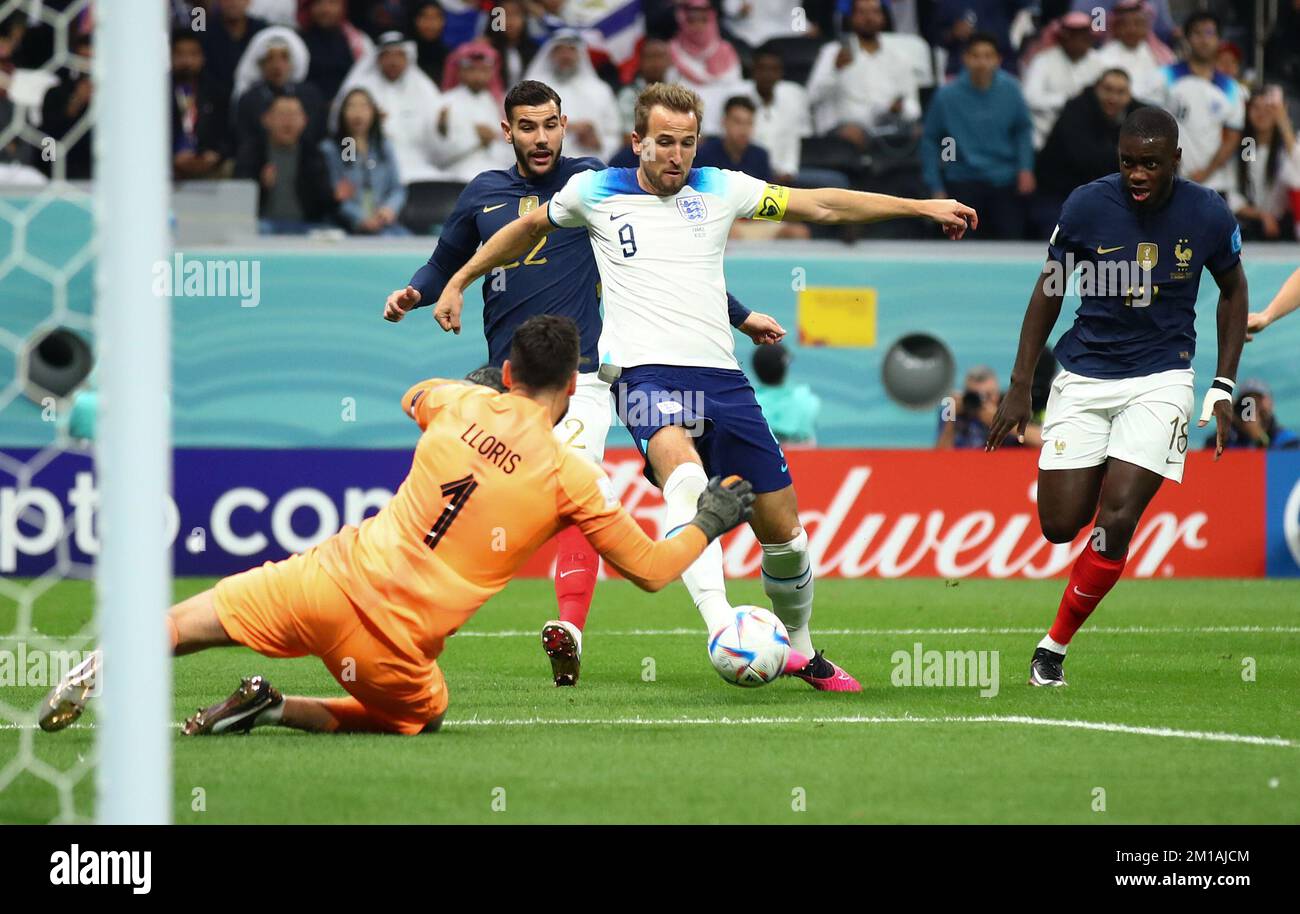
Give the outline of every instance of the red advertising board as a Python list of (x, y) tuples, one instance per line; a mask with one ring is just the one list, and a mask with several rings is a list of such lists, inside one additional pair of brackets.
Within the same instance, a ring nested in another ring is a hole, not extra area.
[[(1036, 504), (1036, 452), (817, 450), (787, 451), (818, 576), (1054, 578), (1065, 574), (1088, 538), (1086, 529), (1072, 545), (1052, 545), (1041, 537)], [(1216, 463), (1211, 452), (1192, 452), (1182, 485), (1166, 483), (1143, 517), (1132, 543), (1126, 574), (1132, 577), (1260, 577), (1265, 573), (1265, 455), (1253, 452), (1228, 452)], [(622, 501), (653, 537), (661, 536), (662, 499), (642, 475), (642, 461), (634, 450), (619, 450), (608, 453), (605, 466)], [(723, 539), (726, 574), (730, 577), (757, 576), (761, 551), (747, 526)], [(546, 548), (523, 570), (526, 576), (547, 576), (554, 554)]]

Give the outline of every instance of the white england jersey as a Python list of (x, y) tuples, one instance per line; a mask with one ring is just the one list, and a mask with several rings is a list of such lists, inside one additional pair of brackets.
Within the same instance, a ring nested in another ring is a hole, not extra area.
[(642, 190), (637, 181), (635, 168), (616, 168), (576, 174), (550, 199), (548, 217), (558, 227), (586, 226), (602, 281), (604, 320), (599, 346), (602, 360), (623, 367), (650, 364), (737, 369), (722, 261), (730, 230), (735, 219), (752, 217), (778, 219), (784, 212), (786, 191), (739, 172), (714, 168), (692, 168), (681, 192), (664, 198)]
[[(1163, 67), (1154, 78), (1154, 85), (1134, 88), (1136, 97), (1148, 99), (1169, 111), (1179, 123), (1179, 144), (1182, 150), (1181, 172), (1188, 175), (1209, 165), (1222, 142), (1222, 129), (1239, 130), (1244, 128), (1245, 114), (1244, 95), (1237, 82), (1217, 69), (1212, 79), (1196, 76), (1185, 61)], [(1226, 191), (1232, 187), (1235, 158), (1231, 159), (1202, 183), (1217, 191)]]

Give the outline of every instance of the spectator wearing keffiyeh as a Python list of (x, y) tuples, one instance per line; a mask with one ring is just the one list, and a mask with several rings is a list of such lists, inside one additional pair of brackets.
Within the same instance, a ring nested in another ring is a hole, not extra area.
[(720, 129), (722, 109), (726, 99), (743, 92), (741, 64), (735, 48), (721, 36), (717, 13), (708, 0), (679, 0), (675, 13), (678, 31), (668, 44), (673, 65), (682, 83), (697, 92), (704, 102), (704, 133), (715, 133)]

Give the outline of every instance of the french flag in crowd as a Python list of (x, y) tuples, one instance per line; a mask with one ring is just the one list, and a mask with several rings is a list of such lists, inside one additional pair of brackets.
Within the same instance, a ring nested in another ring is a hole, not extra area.
[(645, 33), (645, 21), (640, 0), (608, 0), (600, 5), (606, 8), (605, 15), (585, 27), (584, 35), (595, 54), (604, 54), (618, 70), (622, 81), (627, 82), (635, 77)]
[(446, 19), (443, 38), (446, 47), (451, 48), (472, 40), (480, 33), (480, 20), (484, 18), (484, 5), (481, 0), (440, 0)]
[(645, 22), (641, 0), (570, 0), (563, 7), (562, 16), (546, 15), (533, 20), (534, 37), (542, 44), (559, 29), (576, 29), (582, 34), (594, 63), (599, 66), (604, 60), (615, 66), (622, 81), (629, 82), (636, 74), (645, 33)]

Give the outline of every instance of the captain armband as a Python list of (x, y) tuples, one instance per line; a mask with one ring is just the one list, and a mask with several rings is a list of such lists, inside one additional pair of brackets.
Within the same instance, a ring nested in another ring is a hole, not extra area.
[(769, 183), (765, 187), (759, 203), (752, 217), (753, 219), (777, 222), (782, 221), (786, 213), (789, 201), (790, 188)]

